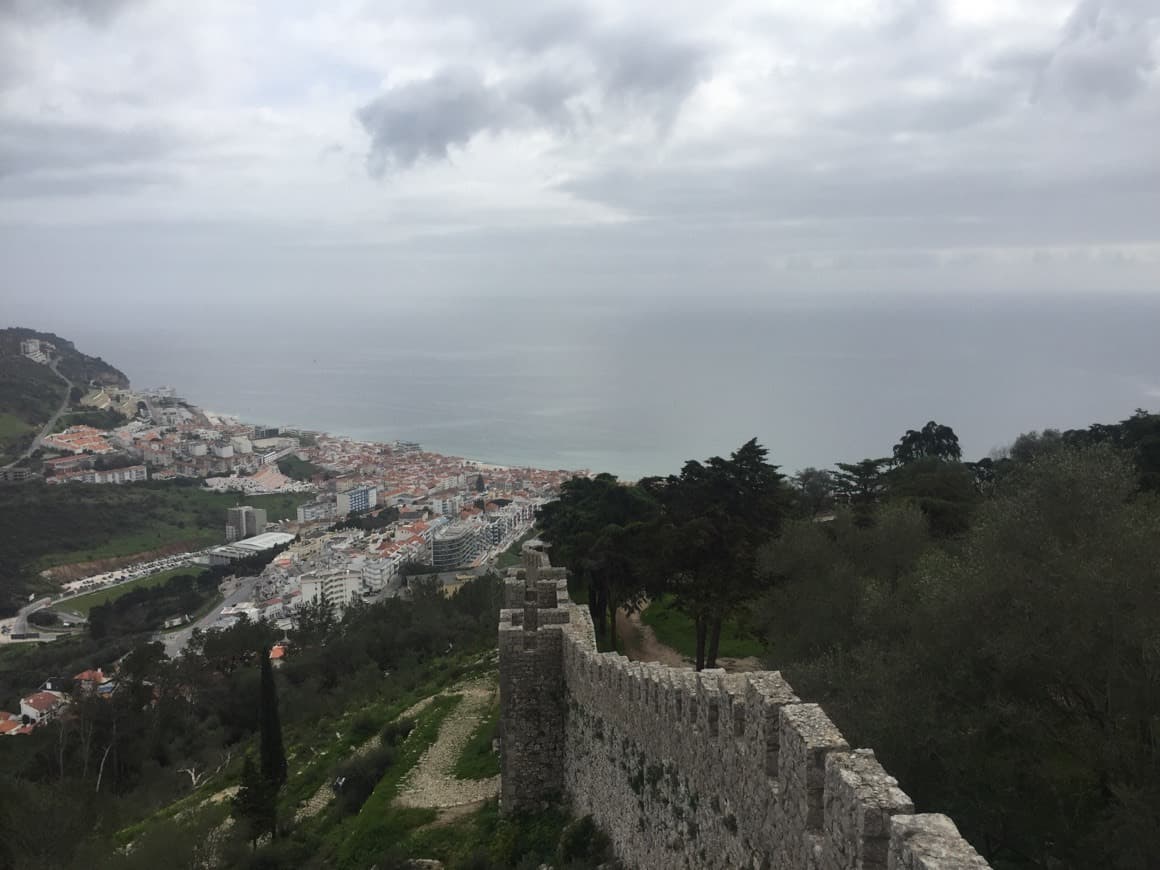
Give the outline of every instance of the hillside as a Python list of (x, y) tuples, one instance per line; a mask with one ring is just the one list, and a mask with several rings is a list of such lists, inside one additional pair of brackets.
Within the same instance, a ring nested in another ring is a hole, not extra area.
[[(91, 383), (127, 387), (130, 382), (124, 374), (101, 359), (81, 353), (72, 342), (56, 335), (25, 328), (14, 327), (0, 330), (0, 464), (14, 460), (27, 447), (41, 427), (51, 419), (66, 398), (69, 381), (82, 392)], [(54, 344), (55, 371), (50, 366), (32, 361), (21, 354), (21, 342), (27, 339), (36, 339)], [(78, 397), (74, 392), (68, 403), (73, 404)]]
[[(75, 578), (74, 572), (59, 569), (54, 580), (45, 579), (40, 572), (53, 567), (153, 553), (179, 551), (223, 543), (226, 509), (237, 503), (236, 494), (208, 492), (187, 481), (153, 481), (120, 487), (83, 484), (56, 487), (34, 482), (2, 490), (4, 510), (0, 517), (0, 614), (7, 616), (30, 591), (53, 591), (63, 579)], [(309, 498), (308, 494), (283, 494), (248, 497), (247, 503), (267, 509), (271, 521), (294, 516), (297, 505)], [(101, 561), (80, 574), (94, 573), (113, 567), (113, 562)]]

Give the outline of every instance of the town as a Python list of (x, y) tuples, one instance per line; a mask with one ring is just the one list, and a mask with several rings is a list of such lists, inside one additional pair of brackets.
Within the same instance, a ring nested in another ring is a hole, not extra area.
[[(214, 607), (202, 614), (174, 613), (155, 636), (170, 657), (179, 656), (195, 630), (226, 629), (242, 620), (264, 620), (284, 632), (292, 629), (299, 608), (323, 605), (339, 616), (350, 606), (410, 594), (414, 577), (452, 595), (460, 584), (496, 568), (500, 555), (530, 534), (538, 507), (555, 498), (562, 483), (576, 472), (506, 467), (432, 453), (413, 442), (375, 443), (308, 431), (255, 425), (201, 409), (179, 398), (171, 387), (136, 391), (96, 385), (81, 400), (82, 407), (106, 413), (115, 426), (74, 425), (40, 438), (40, 474), (49, 486), (81, 483), (120, 486), (142, 482), (186, 479), (210, 490), (237, 494), (237, 504), (223, 511), (221, 543), (202, 549), (132, 560), (115, 568), (64, 582), (57, 594), (32, 598), (14, 618), (0, 621), (0, 643), (47, 642), (84, 629), (87, 617), (69, 603), (101, 591), (114, 598), (120, 590), (164, 572), (215, 570), (224, 575)], [(53, 719), (69, 701), (54, 677), (20, 700), (20, 712), (0, 713), (0, 735), (21, 735)], [(299, 502), (294, 516), (269, 517), (265, 508), (245, 504), (251, 496), (294, 493)], [(116, 676), (93, 671), (74, 677), (75, 686), (106, 695), (116, 690)], [(20, 348), (29, 359), (48, 366), (54, 349), (47, 343), (29, 339)], [(230, 565), (257, 558), (264, 565), (256, 576), (233, 576)], [(273, 652), (280, 659), (288, 650), (281, 644)]]

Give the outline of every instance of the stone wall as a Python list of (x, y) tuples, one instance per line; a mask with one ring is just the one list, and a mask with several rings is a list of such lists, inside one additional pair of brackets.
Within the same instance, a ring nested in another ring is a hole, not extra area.
[(818, 704), (802, 703), (777, 671), (728, 675), (719, 669), (699, 672), (631, 661), (613, 653), (597, 653), (589, 611), (570, 602), (560, 570), (548, 568), (540, 553), (526, 554), (525, 580), (508, 580), (500, 627), (502, 785), (500, 802), (505, 812), (565, 801), (576, 816), (592, 815), (626, 866), (638, 868), (768, 868), (772, 870), (979, 870), (988, 866), (944, 815), (915, 815), (912, 802), (867, 749), (852, 749)]

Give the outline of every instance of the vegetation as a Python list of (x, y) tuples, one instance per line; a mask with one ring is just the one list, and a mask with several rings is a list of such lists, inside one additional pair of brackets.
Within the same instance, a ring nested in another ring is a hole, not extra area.
[(0, 328), (0, 463), (14, 458), (30, 444), (33, 437), (58, 409), (68, 389), (64, 381), (47, 366), (33, 362), (20, 354), (21, 340), (35, 338), (50, 342), (56, 347), (59, 373), (76, 385), (94, 382), (127, 386), (128, 381), (123, 374), (102, 360), (79, 353), (72, 343), (55, 335), (22, 328)]
[[(543, 534), (574, 571), (585, 571), (584, 560), (602, 534), (615, 552), (600, 554), (603, 565), (648, 557), (664, 576), (638, 569), (633, 576), (651, 596), (667, 595), (644, 612), (663, 640), (687, 653), (704, 629), (692, 622), (706, 603), (761, 646), (764, 659), (787, 674), (800, 695), (821, 702), (854, 744), (871, 746), (923, 811), (946, 811), (996, 868), (1151, 867), (1160, 851), (1160, 731), (1160, 669), (1156, 643), (1160, 627), (1160, 416), (1139, 411), (1121, 423), (1021, 435), (1009, 449), (975, 462), (964, 462), (953, 430), (934, 421), (903, 434), (889, 458), (837, 464), (835, 472), (806, 468), (776, 492), (762, 453), (688, 466), (682, 475), (628, 487), (609, 480), (567, 486), (560, 505), (546, 512)], [(626, 526), (616, 507), (639, 493), (595, 494), (600, 488), (641, 491), (659, 504), (659, 519)], [(732, 475), (733, 486), (708, 484), (714, 472), (727, 481), (729, 462), (752, 472)], [(745, 514), (765, 497), (766, 518)], [(611, 523), (623, 531), (611, 539), (605, 531)]]
[(497, 703), (490, 708), (469, 739), (456, 762), (453, 771), (456, 778), (474, 780), (485, 779), (499, 775), (500, 771), (498, 755), (493, 747), (498, 732), (499, 708)]
[(310, 482), (316, 475), (327, 476), (333, 476), (333, 473), (307, 460), (301, 459), (293, 453), (277, 461), (277, 468), (284, 475), (296, 480)]
[(161, 584), (138, 587), (103, 603), (92, 604), (88, 611), (88, 626), (90, 635), (97, 641), (105, 637), (131, 635), (159, 629), (167, 618), (194, 613), (215, 597), (224, 571), (220, 569), (193, 573), (174, 573)]
[(535, 537), (536, 533), (536, 529), (530, 529), (502, 553), (499, 556), (496, 563), (497, 570), (502, 572), (511, 567), (516, 567), (520, 565), (522, 548), (525, 542)]
[[(172, 547), (199, 548), (223, 542), (225, 510), (237, 503), (238, 495), (201, 490), (196, 481), (177, 480), (129, 484), (120, 486), (76, 484), (53, 486), (36, 483), (5, 487), (2, 491), (4, 510), (0, 512), (0, 615), (10, 615), (29, 592), (54, 590), (55, 584), (39, 576), (40, 570), (62, 564), (143, 553)], [(294, 516), (297, 505), (310, 498), (307, 493), (247, 497), (246, 502), (266, 509), (272, 519)]]
[(125, 425), (129, 420), (125, 415), (114, 409), (79, 408), (63, 414), (60, 418), (55, 429), (61, 431), (69, 427), (85, 425), (104, 430), (113, 429)]
[[(205, 857), (209, 842), (216, 861), (226, 866), (359, 866), (362, 854), (382, 855), (435, 814), (389, 806), (399, 782), (437, 733), (440, 720), (459, 700), (454, 695), (436, 701), (410, 723), (384, 727), (416, 700), (495, 666), (480, 655), (493, 646), (500, 596), (495, 577), (483, 577), (465, 584), (453, 598), (417, 588), (412, 602), (395, 599), (349, 609), (342, 620), (316, 618), (306, 631), (290, 631), (290, 654), (280, 670), (269, 669), (267, 655), (256, 653), (277, 636), (269, 625), (242, 621), (229, 630), (195, 634), (182, 658), (171, 661), (146, 638), (75, 638), (0, 655), (0, 708), (12, 709), (16, 698), (51, 678), (68, 691), (72, 674), (95, 666), (117, 674), (118, 688), (110, 699), (75, 698), (79, 715), (37, 730), (29, 737), (0, 742), (0, 788), (28, 799), (0, 802), (0, 865), (19, 864), (42, 867), (139, 867), (147, 856), (165, 855), (165, 863), (185, 867)], [(335, 779), (353, 751), (382, 730), (392, 755), (374, 785), (361, 813), (348, 814), (340, 802), (314, 819), (293, 822), (298, 804)], [(280, 730), (286, 766), (285, 783), (272, 800), (264, 791), (262, 769), (278, 771), (276, 747), (263, 754), (262, 723), (270, 721), (272, 686), (277, 688)], [(248, 784), (237, 804), (207, 802), (226, 786)], [(256, 821), (224, 829), (219, 826), (233, 810)], [(264, 846), (257, 835), (277, 820), (278, 841)], [(248, 817), (245, 806), (268, 808)], [(272, 767), (261, 762), (264, 755), (276, 759)], [(132, 842), (128, 855), (117, 849)]]
[(52, 609), (87, 615), (93, 607), (113, 601), (135, 590), (155, 587), (164, 585), (171, 579), (181, 575), (196, 577), (204, 572), (205, 568), (198, 566), (185, 566), (177, 568), (146, 575), (139, 578), (62, 601), (55, 604)]
[[(653, 629), (658, 641), (675, 649), (689, 659), (696, 659), (696, 634), (694, 622), (688, 615), (676, 607), (671, 597), (661, 596), (643, 609), (640, 615), (641, 621)], [(726, 620), (723, 624), (717, 655), (728, 658), (760, 657), (765, 651), (764, 646), (743, 627), (734, 620)]]

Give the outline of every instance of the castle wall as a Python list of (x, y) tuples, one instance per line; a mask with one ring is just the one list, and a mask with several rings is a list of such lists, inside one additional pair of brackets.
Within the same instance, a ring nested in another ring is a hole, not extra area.
[(740, 674), (671, 668), (655, 663), (636, 663), (614, 653), (597, 653), (589, 611), (568, 601), (564, 580), (541, 579), (540, 566), (528, 562), (526, 581), (508, 581), (500, 627), (502, 810), (534, 809), (554, 800), (566, 801), (576, 816), (592, 815), (626, 866), (641, 868), (767, 868), (773, 870), (979, 870), (988, 866), (944, 815), (914, 815), (913, 804), (867, 749), (852, 749), (818, 704), (802, 703), (777, 671)]

